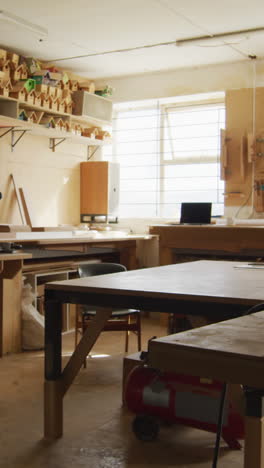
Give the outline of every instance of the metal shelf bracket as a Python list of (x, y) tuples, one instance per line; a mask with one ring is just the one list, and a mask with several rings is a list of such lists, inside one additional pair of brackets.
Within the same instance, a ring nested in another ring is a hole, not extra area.
[[(7, 134), (11, 132), (11, 151), (13, 152), (16, 145), (24, 135), (30, 129), (25, 129), (17, 128), (13, 126), (10, 126), (9, 128), (0, 135), (0, 138), (4, 137)], [(20, 132), (21, 134), (15, 140), (15, 134), (16, 132)], [(6, 126), (0, 126), (1, 129), (5, 129), (8, 127)]]
[(67, 139), (65, 138), (50, 138), (49, 141), (49, 148), (52, 149), (53, 152), (55, 152), (56, 147), (60, 144), (64, 142)]
[[(21, 139), (29, 129), (24, 129), (12, 128), (11, 131), (11, 151), (13, 152), (16, 145)], [(20, 134), (15, 140), (15, 134), (16, 132), (20, 132)]]
[[(0, 138), (4, 137), (5, 135), (12, 131), (13, 127), (8, 128), (5, 132), (3, 132), (0, 136)], [(0, 127), (2, 129), (7, 127)]]

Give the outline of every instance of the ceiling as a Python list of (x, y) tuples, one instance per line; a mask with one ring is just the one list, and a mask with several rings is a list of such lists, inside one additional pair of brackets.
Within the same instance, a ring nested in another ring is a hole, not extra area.
[[(216, 2), (209, 0), (93, 0), (45, 0), (41, 2), (34, 0), (1, 0), (0, 9), (48, 30), (48, 35), (40, 41), (40, 35), (22, 26), (0, 18), (0, 46), (28, 56), (33, 56), (92, 79), (108, 77), (124, 76), (212, 64), (250, 60), (247, 55), (256, 55), (258, 59), (264, 58), (264, 32), (252, 35), (206, 43), (178, 48), (174, 41), (186, 38), (254, 28), (264, 26), (264, 0), (223, 0)], [(170, 41), (173, 44), (145, 47)], [(75, 59), (69, 57), (83, 56), (92, 54), (99, 54)], [(121, 49), (136, 49), (122, 52), (114, 52)]]

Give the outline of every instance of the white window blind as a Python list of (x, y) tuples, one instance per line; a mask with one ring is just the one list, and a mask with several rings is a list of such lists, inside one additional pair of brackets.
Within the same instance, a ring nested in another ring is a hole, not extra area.
[(179, 216), (181, 202), (209, 201), (213, 202), (213, 215), (223, 214), (223, 183), (220, 179), (220, 129), (225, 127), (225, 110), (222, 96), (216, 99), (203, 99), (196, 102), (194, 96), (192, 102), (186, 98), (186, 102), (166, 102), (159, 100), (153, 102), (125, 103), (114, 106), (113, 133), (113, 147), (104, 147), (104, 159), (120, 163), (120, 201), (119, 218), (151, 218), (155, 217), (174, 218)]

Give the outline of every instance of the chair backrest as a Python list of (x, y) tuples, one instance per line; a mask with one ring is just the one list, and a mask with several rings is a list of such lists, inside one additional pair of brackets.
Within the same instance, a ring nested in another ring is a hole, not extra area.
[(83, 264), (78, 267), (78, 271), (79, 277), (95, 276), (119, 272), (126, 271), (126, 267), (123, 265), (115, 263), (111, 263), (103, 262), (101, 263), (91, 263)]

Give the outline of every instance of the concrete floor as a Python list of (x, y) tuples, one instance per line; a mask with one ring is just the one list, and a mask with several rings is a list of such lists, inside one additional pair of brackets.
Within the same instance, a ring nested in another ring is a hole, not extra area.
[[(144, 443), (137, 440), (131, 431), (131, 422), (134, 417), (121, 407), (121, 391), (122, 363), (124, 344), (124, 334), (120, 332), (107, 332), (100, 337), (93, 351), (95, 356), (88, 360), (87, 369), (82, 369), (65, 398), (64, 405), (64, 437), (52, 444), (43, 440), (43, 352), (28, 352), (17, 355), (7, 356), (0, 360), (1, 381), (0, 379), (0, 468), (149, 468), (168, 468), (172, 467), (185, 468), (211, 468), (215, 435), (206, 432), (180, 426), (163, 427), (158, 440), (154, 443)], [(222, 442), (218, 468), (239, 468), (243, 466), (243, 451), (232, 451)], [(153, 336), (163, 336), (167, 333), (156, 320), (143, 319), (143, 344), (145, 350), (147, 339)], [(65, 363), (73, 348), (73, 334), (68, 334), (64, 339), (63, 346)], [(135, 338), (131, 337), (130, 352), (136, 352)]]

